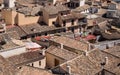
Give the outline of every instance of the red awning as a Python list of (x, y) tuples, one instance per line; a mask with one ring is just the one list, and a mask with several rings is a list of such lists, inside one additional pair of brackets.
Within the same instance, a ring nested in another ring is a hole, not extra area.
[(85, 37), (85, 40), (91, 40), (96, 39), (96, 36), (92, 35), (89, 35)]

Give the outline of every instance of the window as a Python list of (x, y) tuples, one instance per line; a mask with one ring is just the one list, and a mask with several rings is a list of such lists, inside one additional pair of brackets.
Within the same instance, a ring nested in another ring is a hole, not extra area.
[(76, 7), (79, 7), (79, 3), (76, 3)]
[(39, 66), (41, 66), (41, 61), (39, 61)]
[(52, 24), (55, 25), (55, 22), (53, 20)]
[(71, 30), (74, 34), (74, 28), (71, 28)]
[(45, 36), (47, 36), (47, 33), (45, 33)]
[(60, 14), (63, 15), (63, 13)]
[(18, 69), (21, 69), (23, 67), (18, 67)]
[(72, 24), (73, 26), (74, 24), (74, 20), (71, 20)]
[(63, 21), (63, 26), (66, 26), (66, 21)]
[(110, 46), (106, 45), (106, 49), (109, 49), (109, 47)]
[(34, 66), (33, 62), (32, 64), (32, 68)]
[(58, 59), (55, 59), (55, 66), (59, 65), (60, 64)]

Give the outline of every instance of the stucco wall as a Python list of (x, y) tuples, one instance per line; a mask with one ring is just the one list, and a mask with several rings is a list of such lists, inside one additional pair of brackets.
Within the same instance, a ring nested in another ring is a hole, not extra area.
[(39, 16), (31, 17), (33, 16), (27, 17), (23, 14), (19, 13), (18, 14), (18, 25), (24, 25), (33, 23), (37, 23), (38, 22), (40, 17)]
[(52, 15), (54, 16), (49, 16), (49, 20), (48, 24), (49, 26), (53, 26), (53, 22), (56, 22), (57, 18), (57, 15)]
[(33, 23), (37, 23), (40, 19), (41, 18), (43, 18), (39, 16), (31, 17), (33, 16), (27, 17), (25, 15), (12, 10), (9, 10), (5, 9), (7, 10), (2, 10), (2, 18), (5, 19), (7, 25), (15, 25), (13, 24), (24, 25)]
[(2, 18), (5, 19), (7, 25), (11, 25), (15, 24), (15, 23), (17, 19), (16, 20), (17, 15), (17, 12), (10, 10), (4, 9), (6, 10), (2, 10)]
[[(43, 68), (43, 70), (46, 66), (46, 58), (40, 60), (32, 63), (35, 65), (33, 66), (39, 68)], [(38, 63), (41, 62), (41, 65)]]
[(56, 23), (57, 15), (52, 15), (50, 16), (48, 12), (43, 9), (42, 12), (43, 10), (43, 20), (48, 26), (52, 26), (53, 25), (52, 22), (55, 21)]
[(27, 52), (26, 51), (26, 50), (25, 46), (21, 46), (21, 47), (12, 48), (12, 49), (5, 51), (1, 51), (0, 54), (1, 55), (6, 58), (16, 55), (23, 53)]
[(55, 59), (59, 60), (61, 65), (65, 60), (64, 60), (53, 55), (48, 53), (46, 53), (46, 63), (47, 67), (52, 68), (56, 67), (55, 66)]
[(49, 15), (43, 8), (42, 12), (43, 10), (43, 20), (47, 25), (48, 23)]

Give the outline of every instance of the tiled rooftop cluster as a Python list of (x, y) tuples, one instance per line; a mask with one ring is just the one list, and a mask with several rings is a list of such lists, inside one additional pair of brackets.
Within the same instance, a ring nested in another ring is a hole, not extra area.
[(120, 19), (120, 13), (119, 8), (120, 10), (120, 4), (112, 0), (0, 0), (0, 75), (120, 75), (120, 51), (119, 47), (120, 41), (120, 25), (119, 27)]

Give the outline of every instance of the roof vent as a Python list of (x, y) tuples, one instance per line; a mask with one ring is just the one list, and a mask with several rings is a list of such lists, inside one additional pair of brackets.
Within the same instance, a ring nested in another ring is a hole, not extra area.
[(45, 51), (47, 50), (43, 49), (42, 52), (43, 57), (45, 55)]
[(105, 57), (105, 63), (108, 64), (108, 57)]
[(88, 51), (85, 51), (84, 55), (87, 56), (88, 56)]
[(60, 48), (63, 49), (63, 43), (59, 44), (61, 45)]
[(71, 68), (68, 64), (67, 67), (67, 68), (69, 75), (71, 75)]

